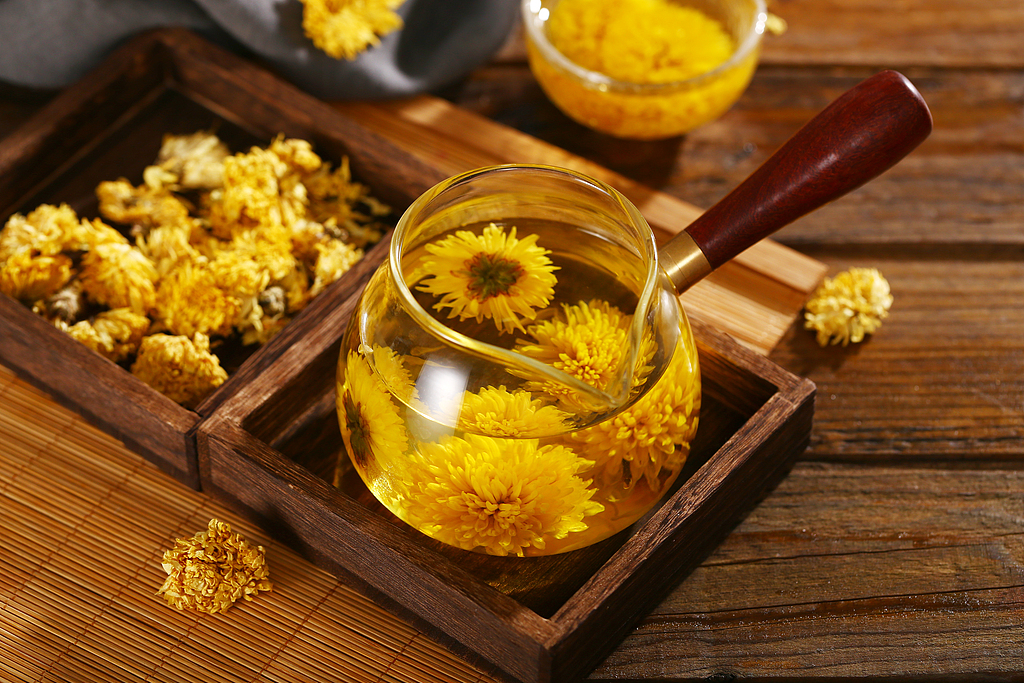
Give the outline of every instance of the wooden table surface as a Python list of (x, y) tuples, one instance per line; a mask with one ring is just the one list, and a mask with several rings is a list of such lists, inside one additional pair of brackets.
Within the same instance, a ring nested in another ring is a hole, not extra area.
[[(1024, 4), (1019, 0), (777, 0), (772, 9), (790, 24), (784, 36), (767, 38), (761, 64), (747, 93), (724, 118), (680, 139), (656, 143), (618, 142), (571, 123), (549, 104), (528, 72), (520, 40), (514, 38), (494, 61), (442, 95), (460, 104), (697, 205), (710, 206), (751, 172), (807, 120), (843, 91), (882, 68), (898, 69), (915, 83), (932, 109), (936, 129), (919, 150), (874, 182), (784, 229), (775, 238), (828, 264), (834, 272), (853, 266), (878, 267), (889, 281), (896, 301), (880, 332), (859, 346), (820, 349), (811, 334), (794, 325), (770, 358), (818, 384), (816, 416), (810, 447), (788, 478), (591, 674), (594, 680), (676, 681), (697, 678), (738, 679), (955, 678), (1024, 679), (1024, 37)], [(1, 89), (0, 135), (9, 131), (47, 101), (47, 95)]]

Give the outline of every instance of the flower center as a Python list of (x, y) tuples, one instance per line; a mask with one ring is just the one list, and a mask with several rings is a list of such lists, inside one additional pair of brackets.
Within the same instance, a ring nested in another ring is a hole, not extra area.
[(494, 296), (508, 294), (511, 288), (523, 274), (524, 268), (518, 261), (480, 252), (464, 263), (465, 269), (459, 273), (467, 278), (469, 290), (476, 299), (484, 301)]
[(346, 424), (350, 432), (350, 445), (355, 459), (361, 468), (366, 469), (370, 453), (368, 426), (362, 415), (350, 397), (346, 397), (344, 401), (346, 416)]

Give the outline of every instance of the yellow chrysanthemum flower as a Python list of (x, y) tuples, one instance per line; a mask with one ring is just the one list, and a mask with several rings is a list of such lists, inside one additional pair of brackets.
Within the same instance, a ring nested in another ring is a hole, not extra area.
[(224, 161), (230, 154), (228, 148), (216, 135), (203, 131), (187, 135), (165, 135), (155, 163), (144, 170), (143, 175), (145, 184), (155, 190), (165, 189), (180, 190), (207, 190), (219, 187), (223, 184)]
[(479, 235), (467, 230), (461, 230), (425, 247), (429, 255), (422, 258), (415, 271), (423, 277), (416, 289), (442, 298), (433, 308), (439, 311), (449, 308), (448, 318), (458, 316), (461, 321), (473, 317), (477, 322), (490, 317), (501, 331), (523, 330), (522, 319), (533, 320), (537, 310), (546, 307), (551, 300), (557, 280), (553, 272), (558, 269), (548, 257), (549, 251), (537, 245), (538, 236), (534, 234), (517, 240), (515, 227), (511, 227), (508, 233), (492, 222)]
[[(339, 386), (336, 400), (339, 414), (344, 416), (340, 424), (342, 436), (347, 450), (357, 465), (366, 473), (369, 469), (370, 463), (375, 461), (379, 454), (398, 455), (404, 453), (408, 445), (408, 435), (398, 410), (386, 386), (372, 370), (367, 360), (359, 353), (350, 350), (345, 361), (345, 376), (343, 384)], [(393, 369), (389, 381), (403, 380)]]
[(369, 47), (379, 44), (379, 38), (401, 27), (403, 23), (401, 17), (393, 11), (402, 4), (405, 0), (302, 0), (304, 8), (302, 25), (306, 35), (310, 38), (315, 46), (334, 58), (352, 60)]
[(127, 308), (118, 308), (99, 313), (90, 321), (81, 321), (67, 328), (67, 333), (74, 339), (114, 362), (120, 362), (136, 352), (150, 326), (150, 321), (147, 317), (136, 313)]
[(92, 220), (84, 219), (66, 235), (64, 249), (72, 251), (90, 251), (102, 244), (129, 244), (128, 239), (118, 231), (97, 218)]
[[(333, 237), (360, 248), (379, 241), (387, 227), (374, 219), (391, 214), (390, 207), (374, 198), (366, 185), (352, 181), (348, 158), (343, 157), (337, 169), (331, 170), (330, 165), (325, 163), (315, 172), (304, 179), (309, 201), (307, 216), (318, 224)], [(366, 208), (368, 214), (358, 211), (354, 207), (358, 204)]]
[(224, 160), (224, 188), (212, 192), (209, 219), (215, 236), (229, 240), (237, 231), (255, 228), (276, 227), (283, 225), (280, 196), (279, 176), (284, 174), (286, 167), (276, 155), (264, 149), (254, 147), (248, 154), (237, 154)]
[(128, 244), (118, 243), (106, 243), (98, 245), (83, 256), (79, 277), (86, 295), (94, 301), (112, 308), (128, 307), (137, 313), (144, 314), (154, 307), (156, 296), (155, 283), (159, 277), (155, 265), (140, 252)]
[(168, 576), (158, 592), (170, 606), (179, 610), (190, 609), (212, 614), (226, 611), (239, 599), (250, 601), (260, 592), (272, 590), (264, 548), (250, 543), (239, 534), (233, 532), (228, 524), (212, 518), (206, 530), (186, 539), (177, 539), (172, 547), (163, 553), (161, 563)]
[(318, 255), (314, 271), (314, 282), (310, 288), (309, 295), (315, 297), (329, 285), (337, 280), (363, 257), (363, 252), (341, 241), (333, 240), (328, 242), (318, 244), (314, 247)]
[(68, 236), (74, 232), (80, 223), (74, 210), (64, 203), (58, 207), (44, 204), (38, 207), (27, 215), (15, 214), (9, 218), (0, 234), (0, 264), (16, 253), (27, 250), (39, 255), (54, 256), (65, 249)]
[(0, 291), (16, 299), (31, 302), (49, 297), (59, 291), (72, 278), (72, 260), (62, 253), (51, 256), (33, 256), (32, 251), (26, 250), (16, 253), (6, 260), (0, 268)]
[(175, 225), (189, 222), (189, 209), (180, 199), (165, 189), (154, 189), (146, 185), (135, 187), (125, 178), (114, 181), (105, 181), (100, 183), (96, 189), (100, 213), (107, 219), (118, 223), (138, 225), (146, 227), (161, 225)]
[(208, 335), (228, 335), (241, 309), (241, 301), (218, 287), (213, 272), (187, 261), (182, 263), (161, 280), (155, 297), (154, 318), (173, 334), (191, 337), (197, 333)]
[[(607, 302), (598, 299), (573, 305), (564, 305), (561, 317), (542, 321), (530, 326), (527, 331), (534, 341), (518, 340), (515, 351), (553, 367), (599, 390), (610, 390), (612, 382), (623, 376), (630, 346), (629, 334), (632, 318)], [(578, 393), (568, 386), (550, 382), (527, 382), (526, 389), (542, 392), (556, 399), (570, 411), (587, 413), (588, 405)], [(647, 364), (656, 349), (652, 340), (647, 339), (640, 351), (632, 381), (633, 388), (640, 385), (653, 368)]]
[(889, 284), (876, 268), (852, 268), (839, 274), (834, 278), (826, 278), (805, 305), (805, 328), (816, 330), (818, 345), (860, 343), (866, 335), (874, 333), (881, 325), (893, 302)]
[(701, 396), (695, 355), (680, 342), (665, 373), (650, 390), (633, 405), (610, 418), (588, 428), (569, 434), (570, 443), (585, 457), (592, 458), (601, 481), (610, 484), (621, 481), (628, 490), (643, 478), (652, 491), (660, 491), (659, 477), (664, 469), (672, 471), (681, 468), (689, 452), (689, 445), (696, 432)]
[(525, 438), (555, 435), (569, 428), (569, 414), (532, 396), (529, 392), (522, 390), (508, 391), (505, 386), (481, 388), (479, 392), (465, 394), (459, 419), (459, 427), (467, 432), (497, 437)]
[(182, 261), (194, 261), (200, 257), (199, 250), (190, 242), (193, 229), (191, 221), (168, 225), (162, 225), (152, 228), (147, 234), (139, 235), (136, 241), (136, 245), (140, 252), (155, 264), (158, 274), (163, 277)]
[(540, 446), (536, 439), (500, 439), (469, 435), (465, 438), (450, 436), (437, 443), (420, 443), (410, 457), (411, 463), (401, 501), (401, 510), (405, 519), (415, 527), (440, 541), (468, 550), (481, 550), (493, 555), (524, 555), (532, 551), (542, 551), (549, 540), (564, 539), (568, 534), (588, 529), (584, 518), (603, 511), (603, 506), (591, 500), (595, 492), (578, 474), (593, 464), (579, 457), (570, 449), (560, 445)]
[(204, 398), (227, 379), (227, 373), (220, 365), (218, 357), (210, 353), (209, 337), (197, 332), (192, 340), (185, 336), (155, 334), (144, 338), (140, 344), (137, 357), (131, 368), (131, 372), (162, 394), (185, 407), (192, 408), (199, 404)]

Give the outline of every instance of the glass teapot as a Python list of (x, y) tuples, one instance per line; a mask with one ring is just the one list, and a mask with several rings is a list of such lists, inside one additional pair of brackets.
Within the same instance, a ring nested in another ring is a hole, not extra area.
[(930, 133), (931, 116), (915, 88), (898, 73), (884, 72), (852, 89), (817, 116), (739, 187), (659, 250), (644, 218), (626, 198), (606, 184), (562, 168), (517, 165), (483, 168), (443, 181), (416, 200), (398, 221), (387, 260), (369, 280), (344, 336), (337, 369), (337, 413), (349, 459), (373, 495), (400, 519), (435, 539), (466, 550), (499, 555), (542, 555), (569, 551), (605, 539), (637, 521), (671, 489), (686, 460), (698, 423), (702, 391), (697, 350), (677, 294), (765, 235), (888, 169)]

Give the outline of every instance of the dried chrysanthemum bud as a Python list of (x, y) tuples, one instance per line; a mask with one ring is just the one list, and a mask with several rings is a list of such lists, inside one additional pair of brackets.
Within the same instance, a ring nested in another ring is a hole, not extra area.
[(805, 328), (817, 331), (817, 342), (821, 345), (858, 343), (868, 334), (874, 333), (880, 326), (882, 320), (887, 316), (893, 300), (888, 283), (878, 270), (873, 268), (852, 268), (839, 274), (834, 278), (827, 278), (815, 292), (805, 306)]
[(83, 256), (80, 277), (83, 288), (89, 298), (98, 303), (114, 308), (128, 307), (138, 313), (145, 314), (154, 306), (156, 296), (155, 283), (159, 276), (153, 263), (135, 248), (127, 244), (109, 243), (98, 245)]
[(68, 334), (81, 343), (116, 363), (126, 359), (137, 350), (150, 325), (150, 321), (147, 317), (136, 313), (127, 308), (118, 308), (99, 313), (90, 321), (81, 321), (67, 328)]
[(227, 373), (221, 366), (218, 358), (210, 353), (209, 338), (200, 333), (196, 333), (193, 341), (187, 337), (156, 334), (143, 339), (131, 372), (152, 387), (172, 400), (186, 407), (195, 407), (204, 398), (227, 379)]
[(84, 298), (80, 284), (76, 279), (54, 294), (45, 301), (45, 308), (43, 312), (49, 319), (67, 324), (71, 324), (76, 321), (84, 305)]
[(56, 293), (72, 278), (72, 260), (62, 253), (51, 256), (34, 256), (31, 250), (17, 252), (5, 261), (0, 269), (0, 291), (13, 298), (25, 301), (34, 301), (46, 298)]
[(4, 262), (16, 253), (23, 251), (31, 251), (36, 255), (53, 256), (64, 250), (68, 237), (78, 228), (79, 222), (76, 212), (64, 203), (58, 207), (45, 204), (38, 207), (27, 215), (15, 214), (10, 217), (0, 233), (0, 263)]
[(364, 0), (360, 2), (341, 0), (302, 0), (304, 5), (303, 26), (305, 33), (319, 49), (334, 58), (352, 60), (369, 47), (379, 44), (379, 38), (403, 26), (402, 18), (393, 11), (405, 0)]
[(188, 261), (183, 261), (161, 280), (155, 297), (154, 318), (175, 334), (191, 337), (198, 332), (204, 335), (228, 335), (241, 309), (241, 301), (218, 287), (215, 272)]
[(97, 186), (96, 191), (101, 214), (108, 219), (117, 223), (138, 225), (148, 228), (152, 226), (190, 224), (189, 208), (183, 201), (166, 189), (154, 189), (146, 185), (134, 186), (123, 178), (116, 181), (104, 181)]
[(286, 311), (287, 305), (286, 293), (282, 287), (275, 285), (266, 289), (259, 294), (258, 302), (267, 316), (277, 316), (281, 315)]
[(188, 135), (165, 135), (155, 164), (146, 168), (143, 175), (145, 184), (155, 189), (213, 189), (223, 185), (224, 161), (230, 154), (229, 148), (215, 135), (201, 131)]
[(337, 240), (315, 245), (318, 254), (314, 274), (314, 282), (309, 291), (310, 296), (316, 296), (325, 288), (338, 279), (363, 257), (363, 251)]
[(250, 601), (260, 592), (272, 590), (264, 548), (252, 545), (239, 534), (231, 531), (229, 524), (211, 518), (206, 530), (185, 539), (177, 539), (172, 548), (164, 552), (161, 565), (169, 575), (158, 592), (169, 605), (179, 610), (191, 609), (212, 614), (227, 611), (238, 598)]

